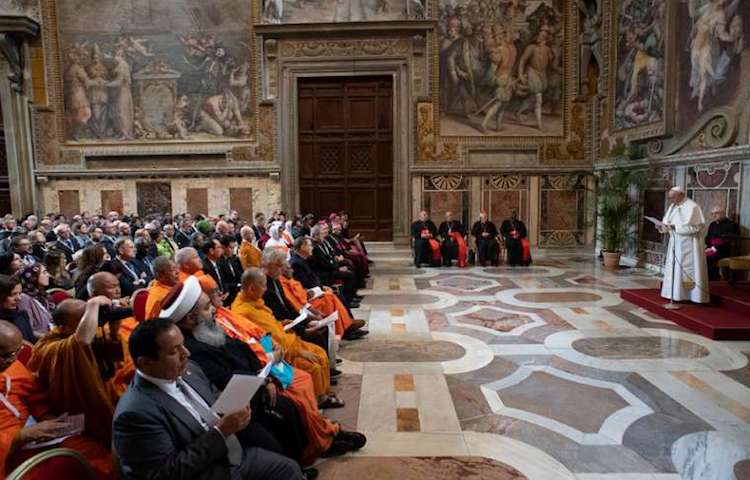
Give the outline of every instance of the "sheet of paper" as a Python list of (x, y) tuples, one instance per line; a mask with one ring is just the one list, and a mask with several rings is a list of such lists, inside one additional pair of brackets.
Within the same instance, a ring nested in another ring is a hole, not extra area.
[(336, 365), (336, 350), (337, 346), (335, 329), (335, 325), (331, 323), (327, 325), (328, 331), (327, 353), (329, 358), (329, 365)]
[(334, 312), (328, 316), (317, 322), (311, 322), (310, 326), (317, 330), (335, 323), (338, 319), (338, 312)]
[(660, 228), (663, 226), (663, 222), (660, 220), (656, 218), (648, 216), (645, 216), (644, 218), (654, 224), (656, 228)]
[(308, 312), (306, 308), (303, 308), (300, 313), (298, 317), (292, 322), (284, 327), (284, 330), (287, 331), (291, 330), (293, 328), (307, 319), (308, 315)]
[(309, 290), (312, 294), (312, 298), (309, 300), (313, 300), (318, 298), (324, 295), (324, 291), (319, 287), (314, 287)]
[(259, 388), (265, 383), (265, 379), (252, 375), (246, 375), (234, 374), (223, 391), (211, 408), (214, 413), (226, 414), (238, 411), (246, 407)]
[(258, 377), (266, 379), (270, 373), (272, 366), (273, 368), (274, 360), (275, 360), (273, 352), (268, 352), (270, 353), (267, 353), (268, 362), (267, 363), (262, 370), (258, 373)]
[[(64, 420), (70, 425), (65, 431), (61, 432), (60, 436), (51, 440), (43, 442), (34, 442), (24, 445), (23, 449), (29, 449), (42, 448), (57, 445), (61, 443), (69, 437), (82, 433), (85, 427), (85, 415), (81, 414), (69, 416)], [(26, 426), (38, 423), (34, 421), (29, 421)]]

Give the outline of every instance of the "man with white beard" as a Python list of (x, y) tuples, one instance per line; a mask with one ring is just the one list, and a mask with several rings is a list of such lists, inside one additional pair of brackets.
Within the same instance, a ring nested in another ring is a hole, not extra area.
[[(184, 338), (184, 345), (190, 353), (191, 360), (199, 365), (213, 385), (219, 389), (224, 389), (233, 374), (257, 375), (263, 366), (254, 355), (238, 355), (248, 349), (245, 344), (227, 337), (222, 328), (213, 320), (215, 310), (208, 296), (202, 290), (197, 277), (190, 276), (182, 283), (174, 287), (162, 304), (161, 318), (168, 318), (176, 323)], [(293, 403), (288, 399), (277, 394), (276, 385), (270, 379), (249, 401), (252, 409), (251, 425), (236, 435), (242, 445), (248, 447), (261, 447), (299, 461), (307, 440), (301, 420)]]
[(703, 241), (706, 222), (700, 207), (697, 203), (686, 197), (685, 191), (682, 187), (676, 186), (669, 191), (668, 197), (671, 203), (663, 219), (660, 231), (669, 234), (669, 241), (661, 291), (661, 296), (674, 301), (690, 300), (695, 303), (706, 303), (710, 301), (707, 267)]

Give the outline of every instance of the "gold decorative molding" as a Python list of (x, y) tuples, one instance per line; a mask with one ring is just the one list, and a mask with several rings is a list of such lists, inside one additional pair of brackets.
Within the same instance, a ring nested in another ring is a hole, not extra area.
[(571, 109), (571, 127), (569, 137), (567, 141), (556, 143), (546, 144), (542, 151), (543, 163), (560, 163), (573, 164), (590, 163), (586, 156), (585, 139), (586, 141), (586, 104), (581, 102), (575, 102)]
[(290, 40), (281, 42), (280, 51), (282, 57), (292, 58), (339, 57), (366, 56), (402, 56), (410, 52), (410, 43), (408, 39), (402, 38), (398, 39), (380, 39), (374, 42), (370, 39), (321, 40)]
[(457, 162), (459, 159), (459, 151), (457, 143), (443, 143), (439, 145), (436, 142), (435, 128), (433, 120), (434, 116), (434, 107), (432, 103), (428, 102), (420, 102), (417, 106), (417, 162), (435, 162), (439, 161), (452, 162)]

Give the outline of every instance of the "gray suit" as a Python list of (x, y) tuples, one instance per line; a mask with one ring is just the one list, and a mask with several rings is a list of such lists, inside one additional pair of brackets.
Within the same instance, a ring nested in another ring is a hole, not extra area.
[[(152, 480), (183, 479), (188, 480), (261, 479), (278, 480), (285, 479), (304, 480), (303, 476), (297, 463), (288, 458), (257, 447), (244, 448), (241, 466), (233, 467), (229, 462), (227, 445), (221, 434), (215, 429), (205, 430), (193, 416), (179, 403), (154, 384), (136, 374), (134, 381), (118, 403), (114, 416), (113, 438), (114, 450), (119, 459), (122, 478), (127, 480), (146, 479)], [(198, 366), (191, 362), (183, 379), (211, 406), (218, 394)]]

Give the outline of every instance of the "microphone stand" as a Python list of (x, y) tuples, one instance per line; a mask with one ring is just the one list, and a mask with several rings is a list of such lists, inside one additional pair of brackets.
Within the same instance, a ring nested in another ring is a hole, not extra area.
[(671, 227), (668, 232), (672, 245), (672, 253), (673, 257), (672, 266), (672, 273), (671, 277), (670, 296), (669, 303), (662, 305), (662, 307), (668, 310), (676, 310), (681, 308), (681, 306), (674, 303), (674, 291), (675, 271), (675, 267), (677, 262), (676, 257), (676, 230), (674, 235), (672, 231)]

